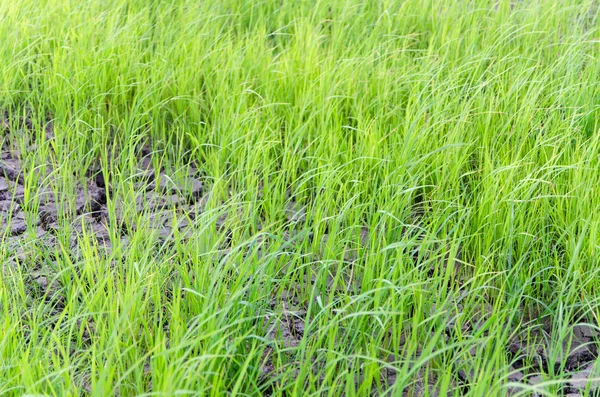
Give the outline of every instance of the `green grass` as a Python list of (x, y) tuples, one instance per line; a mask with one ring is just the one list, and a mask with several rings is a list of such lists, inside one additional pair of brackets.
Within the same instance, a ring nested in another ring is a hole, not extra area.
[[(507, 347), (516, 335), (533, 334), (544, 322), (548, 349), (558, 356), (570, 327), (580, 321), (600, 326), (600, 58), (599, 7), (594, 0), (451, 0), (362, 1), (354, 0), (162, 0), (0, 0), (0, 107), (14, 119), (26, 115), (36, 126), (51, 118), (56, 138), (45, 141), (41, 128), (23, 131), (14, 122), (5, 138), (23, 149), (34, 134), (40, 145), (24, 154), (25, 199), (35, 217), (40, 186), (49, 185), (39, 168), (53, 163), (51, 188), (63, 198), (65, 214), (73, 209), (73, 185), (91, 169), (102, 163), (114, 191), (107, 203), (112, 217), (121, 210), (138, 223), (127, 244), (120, 246), (116, 226), (109, 230), (116, 247), (104, 256), (86, 233), (80, 234), (77, 252), (69, 250), (67, 223), (58, 231), (56, 248), (39, 243), (31, 229), (17, 239), (27, 255), (17, 261), (7, 232), (0, 249), (0, 394), (73, 396), (275, 395), (279, 396), (434, 395), (505, 396), (512, 363)], [(145, 141), (158, 153), (154, 162), (178, 171), (194, 162), (203, 176), (206, 210), (193, 221), (192, 232), (163, 243), (133, 206), (136, 149)], [(537, 392), (556, 396), (565, 382), (564, 359), (549, 370)], [(34, 267), (54, 286), (54, 297), (34, 292)], [(57, 295), (64, 302), (61, 310), (52, 309)], [(469, 374), (466, 383), (457, 372)]]

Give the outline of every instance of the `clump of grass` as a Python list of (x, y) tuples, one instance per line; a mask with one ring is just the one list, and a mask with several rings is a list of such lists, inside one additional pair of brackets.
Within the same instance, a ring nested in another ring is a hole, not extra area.
[[(0, 2), (0, 103), (4, 141), (20, 159), (24, 190), (20, 205), (28, 215), (28, 232), (11, 236), (11, 218), (3, 221), (0, 282), (0, 393), (4, 395), (364, 395), (505, 395), (533, 391), (551, 396), (573, 387), (562, 346), (578, 323), (597, 329), (599, 308), (600, 149), (598, 136), (600, 56), (597, 3), (590, 1), (372, 1), (108, 0)], [(148, 182), (138, 166), (144, 143), (155, 174), (168, 173), (174, 187), (195, 167), (203, 196), (170, 211), (174, 224), (184, 219), (190, 228), (163, 236), (151, 227)], [(77, 188), (94, 173), (107, 185), (106, 214), (108, 250), (100, 247), (77, 213)], [(62, 198), (52, 245), (39, 240), (35, 231), (43, 188)], [(510, 350), (516, 339), (545, 351), (523, 356)], [(542, 384), (511, 377), (541, 375)]]

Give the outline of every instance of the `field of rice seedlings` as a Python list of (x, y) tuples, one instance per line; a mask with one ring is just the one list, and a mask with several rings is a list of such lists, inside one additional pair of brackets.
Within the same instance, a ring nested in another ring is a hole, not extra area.
[(0, 396), (600, 396), (600, 7), (596, 0), (0, 0)]

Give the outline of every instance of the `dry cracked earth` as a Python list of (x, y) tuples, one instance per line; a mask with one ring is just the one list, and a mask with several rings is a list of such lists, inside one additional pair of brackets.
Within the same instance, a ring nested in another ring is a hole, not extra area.
[[(59, 232), (67, 223), (71, 232), (69, 249), (77, 250), (78, 236), (85, 231), (95, 237), (100, 247), (111, 251), (110, 225), (115, 222), (120, 233), (117, 237), (126, 246), (129, 233), (135, 230), (136, 226), (123, 208), (134, 206), (138, 214), (143, 214), (148, 221), (148, 226), (164, 239), (170, 238), (176, 229), (183, 233), (200, 210), (202, 187), (195, 168), (189, 167), (188, 176), (177, 180), (163, 170), (154, 170), (152, 162), (152, 153), (146, 148), (140, 148), (137, 172), (132, 178), (136, 186), (136, 195), (126, 204), (124, 199), (114, 202), (116, 218), (110, 220), (107, 198), (113, 196), (111, 187), (106, 185), (104, 180), (105, 170), (88, 171), (84, 182), (76, 181), (72, 194), (57, 194), (53, 187), (60, 184), (55, 180), (53, 164), (36, 165), (36, 169), (45, 170), (45, 175), (38, 176), (41, 185), (27, 189), (31, 192), (27, 198), (22, 163), (23, 159), (19, 151), (4, 138), (0, 155), (0, 218), (5, 238), (4, 243), (11, 249), (16, 259), (24, 259), (24, 248), (18, 244), (25, 233), (35, 233), (36, 238), (52, 248), (56, 245)], [(74, 202), (74, 211), (66, 211), (68, 201)], [(46, 138), (52, 139), (52, 128), (46, 127)], [(34, 142), (27, 149), (34, 149), (36, 146)]]
[[(52, 187), (54, 180), (53, 165), (49, 162), (38, 168), (44, 172), (42, 185), (35, 188), (33, 196), (26, 194), (23, 166), (24, 158), (8, 138), (8, 117), (5, 113), (0, 125), (3, 136), (0, 157), (0, 217), (4, 247), (9, 262), (3, 264), (3, 268), (24, 264), (31, 260), (31, 249), (23, 244), (24, 236), (33, 234), (35, 242), (54, 249), (67, 240), (70, 252), (77, 252), (81, 233), (92, 234), (99, 246), (109, 254), (116, 241), (126, 247), (129, 233), (135, 230), (135, 224), (128, 222), (129, 216), (121, 210), (126, 204), (121, 201), (114, 202), (116, 217), (109, 217), (109, 197), (113, 196), (112, 188), (105, 183), (104, 176), (106, 171), (98, 168), (93, 172), (88, 172), (84, 181), (76, 183), (72, 197), (58, 196)], [(560, 355), (551, 354), (550, 343), (553, 339), (551, 321), (538, 321), (540, 326), (517, 335), (505, 349), (513, 370), (507, 381), (508, 394), (517, 394), (522, 390), (519, 385), (538, 385), (544, 381), (544, 374), (559, 374), (563, 380), (561, 390), (563, 396), (600, 395), (600, 380), (594, 381), (600, 374), (594, 366), (597, 359), (600, 334), (596, 328), (583, 323), (573, 325), (569, 332), (559, 340), (564, 340)], [(188, 169), (186, 177), (175, 179), (164, 170), (153, 168), (152, 151), (141, 146), (138, 155), (137, 171), (134, 176), (137, 194), (128, 205), (133, 208), (147, 220), (149, 226), (164, 240), (169, 240), (176, 233), (188, 233), (190, 224), (202, 209), (203, 194), (201, 177), (193, 166)], [(304, 335), (304, 319), (306, 313), (292, 293), (271, 301), (271, 310), (282, 315), (265, 318), (270, 338), (286, 349), (298, 346)], [(476, 381), (470, 362), (476, 360), (477, 351), (473, 351), (455, 367), (454, 389), (468, 391), (469, 385)], [(435, 386), (435, 378), (426, 379), (419, 371), (403, 394), (409, 396), (429, 395), (440, 395)], [(28, 275), (43, 292), (52, 288), (49, 281), (52, 275), (28, 265)], [(278, 374), (271, 359), (272, 348), (266, 348), (263, 375), (269, 377)], [(382, 381), (390, 386), (396, 382), (396, 373), (389, 368)], [(52, 126), (47, 123), (44, 127), (47, 141), (53, 139)], [(65, 212), (63, 206), (66, 199), (74, 203), (72, 212)], [(109, 234), (113, 222), (117, 223), (115, 230), (121, 231), (116, 237)], [(401, 355), (387, 360), (393, 363), (401, 363)], [(450, 337), (454, 325), (449, 322), (446, 334)], [(23, 120), (24, 131), (32, 126), (30, 121)], [(56, 311), (60, 311), (60, 302), (53, 302)], [(462, 310), (460, 303), (456, 301), (454, 309)], [(299, 212), (292, 211), (290, 222)], [(34, 141), (28, 149), (36, 150)], [(64, 230), (69, 230), (68, 235), (64, 236)]]

